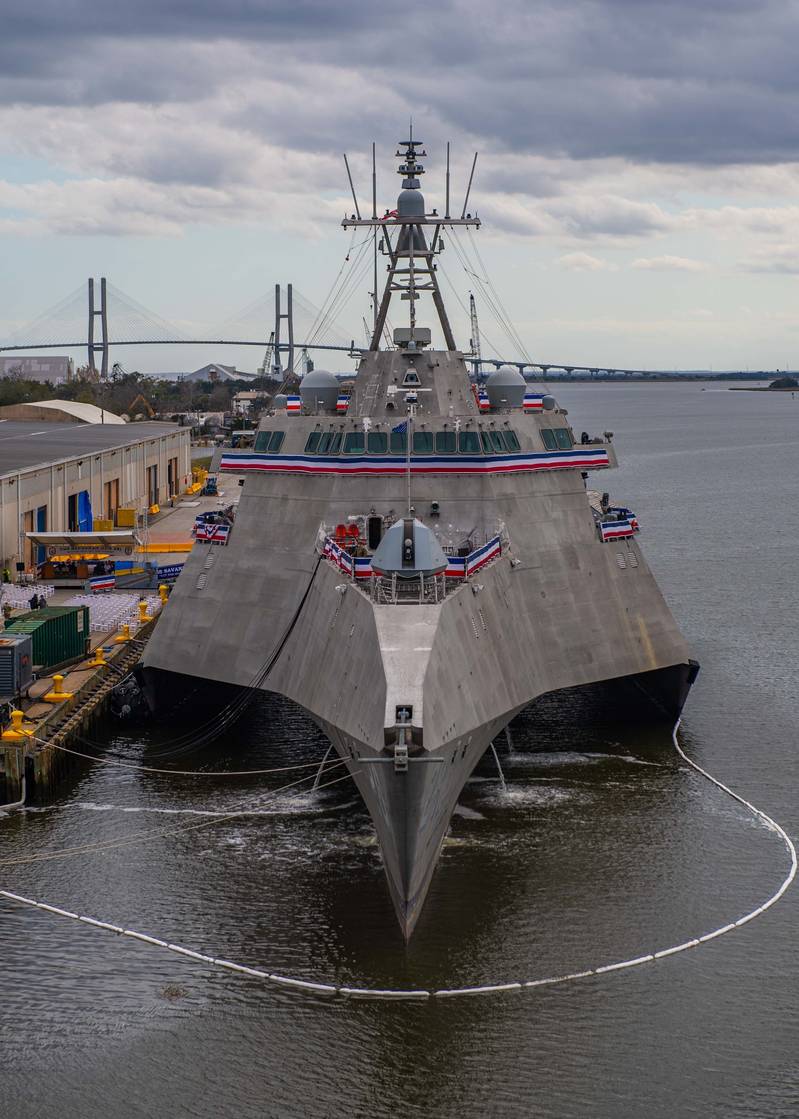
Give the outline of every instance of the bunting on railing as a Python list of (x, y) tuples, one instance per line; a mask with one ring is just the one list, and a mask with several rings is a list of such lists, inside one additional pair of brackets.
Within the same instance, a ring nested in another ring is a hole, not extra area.
[[(465, 557), (448, 557), (447, 567), (444, 573), (448, 578), (464, 578), (475, 573), (492, 560), (501, 555), (501, 539), (499, 534)], [(325, 556), (349, 576), (353, 576), (357, 579), (368, 578), (373, 574), (372, 556), (354, 557), (329, 537), (325, 537), (323, 551)]]
[(106, 574), (108, 575), (94, 576), (90, 578), (90, 593), (97, 593), (114, 590), (116, 586), (116, 576), (113, 574)]
[(350, 396), (346, 394), (340, 394), (337, 399), (336, 408), (336, 413), (343, 414), (347, 412), (350, 400)]
[[(430, 456), (413, 454), (410, 461), (410, 473), (415, 476), (422, 474), (487, 474), (572, 468), (587, 469), (606, 468), (610, 465), (608, 451), (595, 445), (582, 445), (571, 450), (491, 455)], [(251, 452), (223, 453), (220, 471), (241, 474), (249, 472), (273, 472), (320, 475), (402, 476), (408, 472), (408, 464), (403, 456), (360, 456), (280, 455)]]
[(466, 558), (466, 575), (469, 576), (475, 573), (492, 560), (498, 557), (501, 553), (501, 540), (499, 536), (496, 536), (484, 545), (471, 553)]
[(523, 411), (527, 413), (543, 412), (543, 404), (544, 394), (541, 394), (525, 392), (523, 404)]
[(286, 399), (286, 412), (289, 414), (301, 414), (302, 403), (300, 395), (289, 395)]
[(215, 524), (197, 523), (195, 529), (195, 540), (218, 544), (227, 544), (231, 529), (230, 524)]
[(611, 521), (603, 521), (599, 523), (600, 534), (603, 542), (627, 537), (631, 537), (641, 530), (637, 519), (633, 513), (630, 516)]

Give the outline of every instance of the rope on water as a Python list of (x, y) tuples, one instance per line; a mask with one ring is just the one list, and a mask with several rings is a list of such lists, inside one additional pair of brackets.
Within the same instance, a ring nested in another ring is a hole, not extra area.
[[(108, 850), (137, 843), (198, 830), (235, 819), (264, 815), (261, 811), (254, 809), (241, 809), (232, 812), (222, 813), (200, 822), (175, 828), (145, 830), (118, 838), (51, 850), (45, 850), (33, 854), (10, 857), (0, 859), (0, 866), (10, 866), (56, 860), (83, 854), (101, 853)], [(314, 780), (309, 774), (302, 778), (270, 791), (266, 797), (267, 802), (273, 799), (279, 794), (309, 783)], [(348, 772), (341, 776), (317, 786), (317, 790), (327, 788), (342, 781), (348, 780), (353, 775)], [(344, 761), (337, 761), (329, 767), (328, 772), (337, 767), (343, 765)], [(307, 792), (314, 791), (310, 788), (305, 788), (297, 791)]]
[(760, 916), (775, 904), (787, 891), (797, 874), (797, 855), (795, 846), (785, 830), (763, 811), (736, 793), (693, 761), (684, 753), (677, 740), (679, 719), (673, 731), (673, 742), (678, 755), (695, 771), (752, 813), (757, 820), (780, 837), (789, 856), (790, 866), (779, 887), (761, 905), (740, 917), (710, 932), (686, 940), (678, 944), (632, 958), (579, 971), (536, 979), (459, 988), (425, 989), (384, 989), (346, 986), (300, 979), (247, 966), (187, 948), (144, 933), (82, 915), (2, 889), (0, 895), (8, 900), (140, 941), (205, 964), (252, 977), (291, 990), (314, 994), (374, 1000), (421, 1000), (513, 992), (567, 983), (590, 977), (596, 977), (652, 963), (702, 945), (737, 929)]
[(101, 758), (61, 746), (52, 741), (31, 735), (31, 739), (44, 746), (101, 764), (126, 768), (147, 772), (175, 776), (210, 777), (236, 777), (274, 774), (312, 768), (319, 768), (320, 762), (299, 763), (288, 766), (273, 768), (242, 771), (203, 771), (197, 770), (187, 771), (172, 769), (163, 769), (105, 758)]

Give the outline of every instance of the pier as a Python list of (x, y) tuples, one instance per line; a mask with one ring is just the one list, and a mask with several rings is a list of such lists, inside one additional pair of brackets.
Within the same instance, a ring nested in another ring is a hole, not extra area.
[[(17, 704), (17, 712), (0, 736), (0, 809), (9, 810), (30, 802), (47, 803), (57, 798), (62, 784), (81, 762), (68, 749), (92, 754), (80, 740), (90, 734), (92, 723), (104, 712), (114, 689), (132, 672), (168, 600), (168, 586), (161, 582), (157, 588), (122, 590), (87, 598), (92, 620), (87, 655), (41, 673)], [(161, 572), (172, 571), (171, 581), (177, 577), (187, 554), (196, 546), (209, 550), (220, 545), (201, 543), (192, 534), (196, 518), (238, 498), (237, 478), (232, 478), (219, 494), (202, 498), (196, 485), (174, 505), (149, 522), (141, 556)], [(57, 590), (48, 597), (48, 605), (64, 605), (75, 595), (69, 590)], [(16, 610), (12, 617), (30, 616)]]

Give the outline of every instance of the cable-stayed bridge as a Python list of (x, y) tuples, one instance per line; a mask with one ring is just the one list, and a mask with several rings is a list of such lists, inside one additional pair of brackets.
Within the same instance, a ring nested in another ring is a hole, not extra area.
[[(290, 286), (262, 296), (211, 329), (187, 322), (178, 325), (161, 317), (103, 278), (97, 283), (92, 277), (32, 321), (0, 341), (0, 354), (53, 349), (72, 350), (85, 348), (89, 369), (101, 379), (108, 375), (112, 348), (134, 346), (230, 346), (255, 347), (272, 354), (271, 374), (295, 371), (298, 351), (334, 351), (358, 358), (367, 347), (345, 337), (336, 327), (333, 320), (356, 288), (351, 282), (334, 290), (320, 309)], [(579, 374), (642, 377), (658, 372), (605, 366), (522, 360), (517, 358), (484, 357), (478, 359), (467, 354), (465, 359), (482, 368), (510, 364), (527, 373), (545, 377), (553, 370), (566, 375)], [(271, 332), (266, 330), (267, 323), (275, 323)]]

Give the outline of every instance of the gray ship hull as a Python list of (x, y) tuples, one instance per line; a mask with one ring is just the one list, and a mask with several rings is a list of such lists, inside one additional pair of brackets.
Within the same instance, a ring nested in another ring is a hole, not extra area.
[[(464, 585), (436, 605), (379, 605), (313, 549), (315, 514), (308, 517), (305, 554), (293, 557), (293, 595), (276, 594), (269, 575), (279, 564), (261, 564), (232, 578), (255, 599), (247, 604), (229, 598), (230, 575), (221, 577), (221, 567), (245, 564), (253, 542), (249, 535), (214, 553), (214, 565), (207, 569), (205, 548), (193, 554), (145, 653), (143, 677), (152, 706), (167, 712), (195, 682), (201, 696), (210, 680), (223, 686), (219, 699), (235, 708), (235, 684), (280, 694), (299, 704), (321, 728), (349, 769), (374, 822), (392, 899), (403, 934), (409, 938), (418, 920), (455, 804), (467, 779), (492, 741), (518, 712), (543, 694), (604, 682), (628, 680), (652, 703), (650, 717), (677, 717), (695, 673), (683, 641), (635, 541), (603, 545), (589, 530), (580, 544), (526, 551), (522, 542), (479, 573), (479, 583)], [(243, 500), (271, 504), (262, 546), (275, 549), (275, 540), (291, 538), (275, 524), (281, 509), (294, 510), (278, 496), (257, 492), (274, 487), (274, 479), (249, 478)], [(560, 511), (569, 485), (585, 508), (583, 481), (573, 473), (536, 479), (537, 505), (546, 505), (557, 488)], [(397, 708), (411, 709), (408, 768), (396, 769)], [(349, 503), (359, 485), (372, 491), (362, 499), (374, 503), (375, 482), (350, 481)], [(202, 624), (204, 633), (175, 642), (175, 630)], [(258, 614), (262, 616), (257, 645), (244, 643)], [(215, 590), (219, 597), (209, 625), (208, 600)]]

